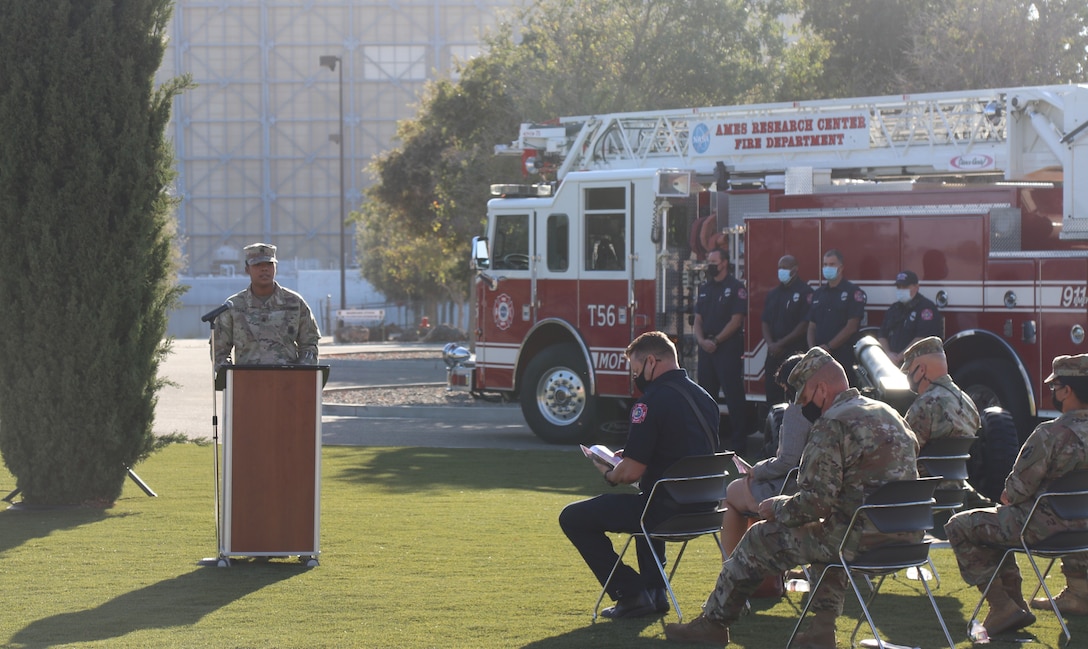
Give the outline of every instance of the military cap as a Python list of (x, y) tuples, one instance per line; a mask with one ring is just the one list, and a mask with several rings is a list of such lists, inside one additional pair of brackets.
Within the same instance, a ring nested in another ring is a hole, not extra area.
[(814, 347), (809, 350), (797, 364), (788, 377), (787, 382), (796, 392), (795, 403), (799, 403), (804, 386), (813, 375), (822, 367), (833, 360), (830, 354), (821, 347)]
[(1044, 380), (1047, 384), (1060, 377), (1081, 377), (1088, 376), (1088, 354), (1079, 354), (1077, 355), (1061, 355), (1054, 358), (1052, 362), (1052, 373)]
[(901, 371), (906, 371), (914, 360), (921, 356), (940, 353), (944, 355), (944, 349), (942, 340), (934, 335), (921, 339), (915, 342), (906, 349), (903, 354), (903, 361), (900, 367)]
[(918, 284), (919, 280), (917, 274), (910, 270), (905, 270), (897, 274), (895, 283), (897, 287), (904, 287)]
[(247, 266), (265, 262), (277, 263), (276, 255), (277, 249), (274, 245), (263, 243), (255, 243), (244, 247)]

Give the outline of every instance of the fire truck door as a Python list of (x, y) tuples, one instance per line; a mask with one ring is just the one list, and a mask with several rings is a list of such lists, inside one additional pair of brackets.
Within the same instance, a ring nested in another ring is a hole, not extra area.
[(572, 231), (570, 215), (564, 212), (535, 213), (535, 261), (533, 279), (534, 322), (547, 318), (557, 318), (567, 322), (577, 322), (578, 269), (575, 256), (572, 260)]

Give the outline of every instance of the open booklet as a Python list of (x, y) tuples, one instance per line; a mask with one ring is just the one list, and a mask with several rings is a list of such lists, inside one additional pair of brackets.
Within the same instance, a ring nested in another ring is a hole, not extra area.
[(738, 455), (733, 455), (733, 461), (738, 471), (742, 474), (747, 474), (751, 470), (752, 466), (746, 462), (743, 458)]
[(607, 447), (602, 445), (594, 445), (590, 447), (579, 445), (585, 456), (591, 459), (592, 461), (601, 463), (613, 468), (623, 459), (619, 457)]

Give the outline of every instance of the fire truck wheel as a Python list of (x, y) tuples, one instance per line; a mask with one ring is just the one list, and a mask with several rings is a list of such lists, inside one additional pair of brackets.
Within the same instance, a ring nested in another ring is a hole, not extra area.
[(560, 344), (545, 348), (529, 362), (524, 375), (520, 392), (520, 404), (525, 419), (535, 434), (546, 442), (556, 444), (571, 444), (583, 441), (592, 436), (596, 413), (597, 399), (588, 393), (588, 371), (584, 359), (576, 346), (572, 344)]
[(786, 408), (788, 404), (783, 403), (772, 406), (764, 422), (763, 431), (763, 436), (764, 442), (763, 451), (764, 457), (773, 457), (777, 454), (780, 432)]
[(1018, 435), (1017, 438), (1021, 444), (1032, 430), (1025, 389), (1019, 378), (1020, 374), (1010, 362), (992, 359), (984, 359), (970, 362), (953, 372), (953, 377), (958, 386), (972, 398), (980, 413), (985, 409), (996, 406), (1004, 409), (1010, 413)]
[(981, 414), (982, 423), (978, 439), (972, 446), (968, 463), (969, 481), (974, 488), (988, 498), (997, 503), (1004, 488), (1005, 480), (1012, 468), (1020, 448), (1017, 431), (1013, 417), (1008, 411), (998, 407), (991, 407), (983, 410)]

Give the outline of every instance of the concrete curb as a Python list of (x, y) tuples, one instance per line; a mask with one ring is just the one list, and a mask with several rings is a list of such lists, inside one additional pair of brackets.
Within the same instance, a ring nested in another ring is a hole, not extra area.
[(447, 422), (507, 423), (524, 424), (524, 420), (520, 409), (515, 404), (508, 407), (498, 406), (479, 407), (463, 406), (374, 406), (343, 404), (324, 404), (322, 408), (322, 416), (353, 417), (412, 418), (416, 419), (423, 418)]

